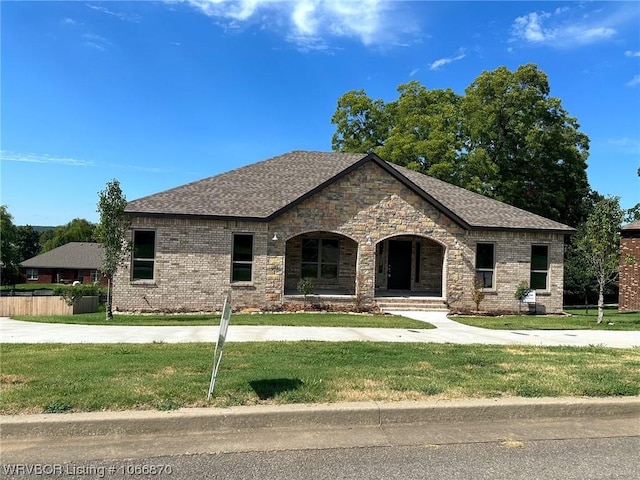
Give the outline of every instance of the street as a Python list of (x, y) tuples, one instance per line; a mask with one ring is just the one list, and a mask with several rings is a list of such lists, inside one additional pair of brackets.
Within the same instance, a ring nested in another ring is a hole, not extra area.
[[(40, 465), (31, 465), (32, 473), (9, 474), (6, 468), (17, 467), (21, 465), (3, 465), (2, 477), (14, 479), (48, 478), (61, 479), (104, 478), (112, 479), (151, 478), (165, 478), (175, 480), (208, 479), (312, 480), (319, 479), (387, 480), (438, 479), (510, 479), (578, 480), (593, 479), (637, 479), (640, 468), (640, 437), (490, 442), (484, 443), (301, 450), (185, 455), (139, 458), (135, 460)], [(40, 467), (39, 474), (32, 467)]]

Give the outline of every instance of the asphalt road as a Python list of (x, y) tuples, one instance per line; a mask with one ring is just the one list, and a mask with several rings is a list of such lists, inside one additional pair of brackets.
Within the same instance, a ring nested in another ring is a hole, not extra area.
[(481, 479), (536, 480), (637, 479), (640, 471), (640, 437), (587, 439), (519, 441), (460, 444), (378, 447), (309, 450), (267, 451), (239, 453), (205, 454), (153, 457), (117, 462), (112, 461), (70, 464), (32, 465), (48, 469), (47, 473), (29, 473), (12, 474), (5, 470), (13, 465), (2, 465), (1, 478), (22, 479), (42, 478), (63, 479), (104, 478), (108, 479), (163, 478), (174, 480), (209, 479), (312, 480), (320, 479), (385, 480), (450, 480)]

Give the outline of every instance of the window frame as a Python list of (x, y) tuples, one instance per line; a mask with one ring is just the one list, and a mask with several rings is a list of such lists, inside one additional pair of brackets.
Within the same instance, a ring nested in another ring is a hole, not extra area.
[[(255, 234), (250, 232), (235, 232), (232, 234), (231, 251), (231, 257), (230, 280), (232, 284), (251, 284), (253, 280), (255, 253)], [(251, 237), (251, 260), (236, 260), (236, 238), (243, 236), (246, 237)], [(236, 271), (234, 266), (249, 265), (250, 272), (250, 276), (249, 280), (243, 279), (235, 279), (234, 275)]]
[[(37, 281), (39, 277), (39, 269), (37, 268), (27, 268), (26, 271), (26, 277), (27, 281), (31, 280), (32, 281)], [(34, 274), (33, 272), (35, 272), (35, 276)]]
[[(475, 278), (482, 281), (482, 288), (488, 290), (496, 290), (496, 246), (495, 242), (476, 242), (474, 268), (475, 266)], [(485, 267), (478, 267), (478, 260), (479, 258), (478, 247), (482, 245), (483, 246), (491, 246), (492, 254), (492, 264), (491, 268)], [(491, 286), (485, 286), (486, 278), (485, 273), (491, 272)]]
[[(547, 244), (532, 244), (530, 251), (530, 272), (529, 285), (532, 290), (536, 290), (549, 291), (549, 281), (550, 259), (550, 246)], [(546, 248), (546, 269), (534, 268), (534, 248)], [(544, 288), (540, 288), (534, 287), (533, 276), (535, 274), (545, 274), (545, 284)]]
[[(310, 279), (320, 283), (327, 283), (338, 282), (339, 278), (340, 262), (340, 238), (322, 237), (310, 237), (302, 239), (301, 249), (300, 278), (303, 279)], [(337, 254), (335, 262), (323, 260), (323, 243), (329, 241), (337, 243)], [(317, 261), (305, 261), (304, 256), (304, 241), (317, 241)], [(331, 266), (335, 266), (335, 277), (323, 277), (322, 272), (322, 265)], [(303, 276), (303, 270), (305, 265), (316, 265), (316, 277)]]
[[(157, 244), (157, 231), (154, 229), (149, 229), (142, 228), (138, 229), (134, 229), (132, 232), (131, 264), (131, 281), (143, 283), (148, 282), (155, 282), (156, 278), (156, 272), (155, 268), (156, 266)], [(141, 232), (153, 233), (153, 257), (138, 257), (135, 255), (136, 251), (136, 233)], [(136, 262), (147, 262), (151, 263), (151, 278), (135, 278), (136, 266)]]

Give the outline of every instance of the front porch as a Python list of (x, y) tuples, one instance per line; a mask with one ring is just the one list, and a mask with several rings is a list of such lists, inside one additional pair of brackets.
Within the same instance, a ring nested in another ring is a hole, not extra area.
[[(358, 243), (352, 239), (335, 233), (318, 231), (301, 234), (288, 239), (285, 245), (285, 261), (283, 303), (299, 303), (353, 305), (359, 308), (365, 305), (399, 309), (431, 309), (434, 305), (439, 309), (446, 307), (445, 284), (445, 246), (426, 237), (406, 234), (398, 235), (381, 240), (374, 245)], [(305, 296), (297, 289), (301, 280), (313, 281), (314, 290)]]

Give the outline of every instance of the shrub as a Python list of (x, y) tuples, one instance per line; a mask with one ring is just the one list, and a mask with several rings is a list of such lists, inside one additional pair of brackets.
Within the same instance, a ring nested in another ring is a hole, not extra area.
[(77, 304), (83, 296), (97, 296), (100, 292), (100, 287), (96, 285), (78, 285), (74, 286), (59, 286), (54, 288), (54, 295), (61, 296), (69, 306)]
[(521, 302), (524, 300), (524, 299), (531, 291), (527, 282), (523, 281), (517, 285), (517, 286), (513, 296)]
[(297, 289), (300, 293), (306, 297), (309, 294), (313, 293), (313, 292), (315, 288), (315, 284), (313, 280), (307, 279), (301, 279), (298, 283), (297, 285)]

